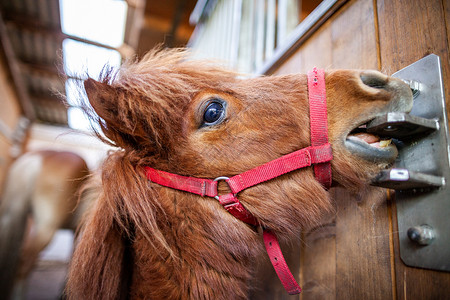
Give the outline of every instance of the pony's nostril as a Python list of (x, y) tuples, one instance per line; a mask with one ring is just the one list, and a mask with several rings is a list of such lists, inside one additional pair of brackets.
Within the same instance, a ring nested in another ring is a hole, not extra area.
[(388, 76), (376, 71), (365, 71), (360, 74), (360, 77), (363, 83), (368, 86), (374, 88), (385, 88), (385, 87), (388, 83)]

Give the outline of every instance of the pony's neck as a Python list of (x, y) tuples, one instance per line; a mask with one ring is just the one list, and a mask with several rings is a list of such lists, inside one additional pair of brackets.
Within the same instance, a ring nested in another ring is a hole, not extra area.
[[(173, 299), (197, 299), (201, 298), (220, 299), (246, 299), (248, 295), (248, 287), (251, 276), (251, 266), (250, 262), (262, 247), (257, 234), (252, 228), (235, 219), (213, 201), (208, 200), (176, 191), (170, 191), (171, 197), (161, 200), (167, 216), (161, 217), (160, 227), (174, 256), (169, 255), (168, 251), (161, 248), (156, 251), (143, 236), (137, 233), (133, 244), (135, 265), (133, 272), (133, 282), (130, 290), (136, 298), (143, 297)], [(163, 200), (170, 199), (177, 199), (170, 204)]]

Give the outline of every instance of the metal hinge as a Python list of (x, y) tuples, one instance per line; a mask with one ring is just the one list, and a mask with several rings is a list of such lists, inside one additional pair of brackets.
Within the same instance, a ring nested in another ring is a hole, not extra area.
[(450, 271), (450, 191), (449, 182), (450, 178), (448, 121), (446, 111), (440, 62), (439, 57), (432, 54), (395, 73), (391, 76), (402, 79), (410, 85), (414, 96), (414, 105), (410, 114), (398, 113), (391, 113), (375, 120), (368, 126), (368, 132), (394, 137), (394, 141), (399, 151), (399, 155), (392, 169), (382, 171), (375, 180), (374, 185), (395, 189), (400, 246), (400, 254), (404, 263), (410, 266), (446, 271)]

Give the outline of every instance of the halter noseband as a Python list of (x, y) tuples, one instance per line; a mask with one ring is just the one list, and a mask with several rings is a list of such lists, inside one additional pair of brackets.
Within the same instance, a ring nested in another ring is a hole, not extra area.
[[(328, 142), (327, 110), (324, 71), (316, 68), (308, 73), (308, 87), (311, 137), (311, 146), (298, 150), (250, 170), (232, 177), (219, 177), (214, 180), (183, 176), (154, 169), (150, 167), (145, 167), (146, 176), (152, 182), (167, 187), (204, 196), (212, 197), (218, 200), (223, 207), (231, 214), (238, 219), (253, 226), (258, 226), (259, 222), (239, 201), (237, 197), (238, 193), (248, 188), (296, 170), (314, 165), (314, 172), (317, 180), (327, 189), (331, 186), (331, 167), (332, 153), (331, 146)], [(286, 291), (291, 295), (300, 293), (301, 289), (289, 269), (282, 254), (276, 235), (269, 228), (263, 228), (263, 238), (267, 253), (274, 268)], [(221, 179), (229, 185), (231, 193), (218, 196), (218, 183)]]

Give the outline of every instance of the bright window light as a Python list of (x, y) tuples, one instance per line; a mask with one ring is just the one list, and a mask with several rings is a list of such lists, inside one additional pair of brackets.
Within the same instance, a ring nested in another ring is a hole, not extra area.
[(60, 0), (60, 5), (62, 25), (62, 30), (64, 33), (114, 47), (118, 47), (123, 43), (127, 10), (127, 5), (125, 1), (103, 0)]
[(69, 105), (72, 106), (79, 106), (80, 104), (79, 93), (80, 93), (79, 89), (81, 88), (81, 82), (78, 80), (69, 78), (65, 83), (66, 96), (66, 100)]
[(91, 131), (92, 129), (90, 125), (90, 123), (82, 109), (75, 107), (69, 107), (68, 110), (68, 123), (70, 128), (75, 129), (82, 131)]
[(91, 78), (98, 79), (101, 71), (107, 65), (111, 67), (118, 68), (121, 62), (121, 56), (117, 51), (88, 44), (68, 39), (63, 41), (63, 54), (65, 71), (67, 75), (80, 78), (85, 78), (87, 73)]
[[(127, 12), (127, 5), (126, 1), (111, 0), (60, 0), (60, 10), (62, 31), (69, 36), (73, 36), (104, 45), (117, 48), (123, 44)], [(88, 76), (97, 80), (102, 70), (107, 66), (117, 69), (121, 63), (121, 56), (117, 51), (81, 42), (68, 38), (63, 43), (64, 70), (69, 77), (80, 78), (85, 78)], [(69, 80), (66, 84), (66, 94), (68, 103), (72, 106), (68, 109), (68, 122), (70, 127), (75, 129), (86, 130), (90, 128), (89, 122), (85, 117), (81, 109), (77, 107), (79, 104), (80, 91), (76, 84)]]
[[(79, 109), (80, 101), (82, 101), (83, 93), (80, 89), (82, 88), (82, 83), (80, 80), (72, 79), (68, 79), (65, 85), (66, 93), (66, 97), (67, 102), (70, 106), (68, 109), (68, 124), (70, 128), (79, 130), (84, 131), (89, 131), (92, 129), (89, 121), (81, 108)], [(96, 130), (100, 129), (97, 125)]]

